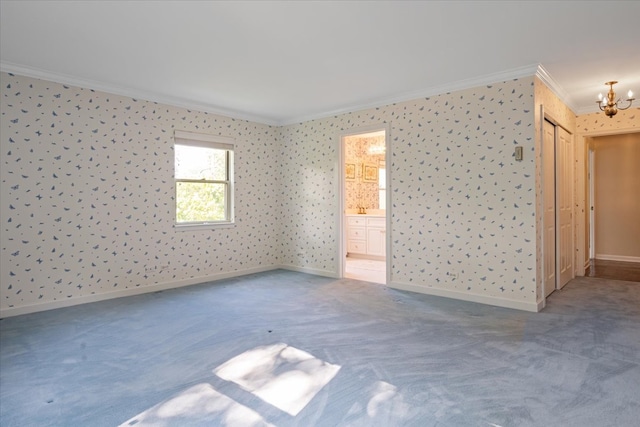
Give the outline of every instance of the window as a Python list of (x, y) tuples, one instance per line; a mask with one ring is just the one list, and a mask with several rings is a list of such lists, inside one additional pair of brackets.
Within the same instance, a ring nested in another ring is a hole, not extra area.
[(175, 153), (176, 225), (181, 226), (227, 224), (233, 223), (233, 183), (232, 179), (233, 165), (233, 140), (226, 138), (180, 131), (175, 131)]

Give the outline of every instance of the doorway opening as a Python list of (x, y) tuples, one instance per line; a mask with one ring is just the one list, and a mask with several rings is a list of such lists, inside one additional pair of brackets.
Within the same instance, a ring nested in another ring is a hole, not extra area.
[(388, 241), (387, 224), (388, 182), (387, 155), (388, 131), (386, 127), (362, 130), (357, 133), (344, 134), (340, 137), (342, 162), (341, 223), (342, 244), (340, 250), (341, 277), (349, 278), (383, 284), (387, 284), (387, 251)]
[(635, 271), (640, 270), (640, 226), (637, 219), (640, 214), (640, 201), (639, 195), (640, 170), (637, 166), (640, 159), (640, 132), (625, 133), (595, 136), (586, 138), (588, 155), (587, 175), (588, 209), (588, 258), (585, 262), (585, 275), (594, 276), (602, 274), (607, 278), (635, 281), (640, 277)]

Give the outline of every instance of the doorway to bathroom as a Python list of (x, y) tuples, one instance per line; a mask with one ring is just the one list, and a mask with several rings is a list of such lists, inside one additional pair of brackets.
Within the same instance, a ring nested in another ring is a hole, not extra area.
[(388, 176), (387, 162), (388, 154), (388, 129), (387, 126), (341, 135), (342, 181), (341, 204), (341, 227), (342, 241), (340, 256), (342, 277), (384, 284), (387, 284), (387, 250), (389, 244), (387, 231)]

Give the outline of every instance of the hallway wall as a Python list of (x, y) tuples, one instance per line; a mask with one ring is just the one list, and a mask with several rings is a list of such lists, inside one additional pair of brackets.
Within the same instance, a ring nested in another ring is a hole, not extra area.
[(616, 115), (610, 118), (606, 116), (601, 112), (580, 115), (576, 117), (576, 127), (577, 131), (576, 142), (576, 173), (577, 181), (580, 185), (576, 190), (576, 226), (582, 233), (577, 234), (577, 243), (578, 275), (584, 274), (584, 267), (589, 261), (589, 251), (590, 245), (589, 232), (590, 228), (588, 160), (589, 141), (596, 137), (616, 134), (640, 132), (640, 108), (631, 108), (626, 110), (619, 111)]
[(593, 139), (595, 155), (595, 198), (594, 202), (595, 210), (595, 258), (600, 259), (640, 262), (640, 133), (626, 133), (626, 134), (597, 137)]

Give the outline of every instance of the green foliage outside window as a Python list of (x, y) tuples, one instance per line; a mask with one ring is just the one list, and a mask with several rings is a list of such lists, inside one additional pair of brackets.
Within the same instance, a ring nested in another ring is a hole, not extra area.
[(226, 218), (225, 205), (225, 190), (226, 186), (222, 184), (182, 182), (177, 182), (177, 187), (176, 210), (177, 222), (193, 222), (224, 221)]
[(228, 213), (229, 166), (228, 150), (199, 146), (176, 144), (175, 149), (176, 206), (176, 223), (211, 222), (229, 220)]

